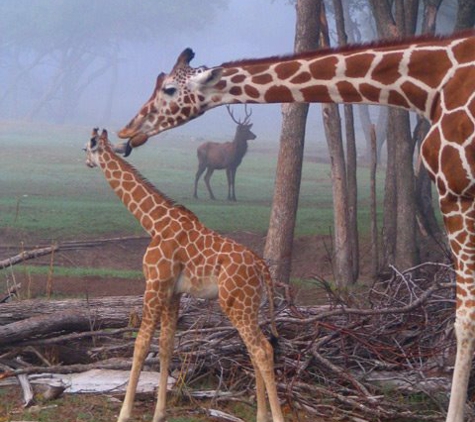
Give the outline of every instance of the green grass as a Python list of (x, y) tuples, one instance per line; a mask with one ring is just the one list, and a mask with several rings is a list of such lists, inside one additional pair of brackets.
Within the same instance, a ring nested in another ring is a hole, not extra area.
[[(100, 170), (87, 168), (84, 163), (85, 155), (82, 149), (90, 134), (90, 128), (4, 123), (0, 128), (0, 141), (7, 146), (0, 157), (0, 181), (2, 194), (0, 198), (0, 228), (21, 232), (33, 233), (42, 238), (57, 240), (95, 237), (115, 233), (130, 235), (143, 234), (142, 229), (112, 192)], [(278, 150), (277, 141), (260, 140), (258, 144), (251, 144), (248, 153), (237, 173), (237, 203), (226, 202), (227, 190), (225, 171), (216, 171), (213, 177), (212, 184), (217, 200), (209, 201), (202, 179), (199, 186), (200, 200), (192, 199), (193, 182), (197, 164), (196, 155), (197, 144), (187, 139), (177, 139), (170, 135), (164, 139), (156, 138), (132, 153), (130, 160), (144, 176), (166, 194), (194, 211), (206, 225), (221, 232), (250, 231), (265, 233), (268, 227), (271, 207)], [(308, 145), (306, 151), (295, 235), (330, 234), (333, 226), (332, 192), (329, 165), (311, 162), (308, 158), (317, 155), (316, 146)], [(368, 169), (362, 168), (359, 175), (360, 182), (359, 193), (364, 207), (360, 208), (361, 231), (368, 231), (368, 212), (369, 180)], [(383, 186), (381, 181), (378, 187), (380, 199)]]
[[(66, 267), (54, 266), (54, 275), (64, 277), (88, 277), (111, 278), (115, 278), (130, 279), (134, 280), (143, 278), (143, 274), (141, 271), (129, 270), (119, 270), (104, 268), (94, 268), (72, 267)], [(50, 270), (49, 266), (44, 266), (22, 265), (22, 270), (32, 275), (47, 275)], [(12, 271), (8, 268), (0, 271), (0, 275), (2, 271)]]

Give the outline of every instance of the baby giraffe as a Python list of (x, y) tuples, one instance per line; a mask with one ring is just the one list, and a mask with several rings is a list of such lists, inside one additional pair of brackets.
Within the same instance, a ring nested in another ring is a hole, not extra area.
[(108, 139), (107, 131), (103, 130), (99, 137), (98, 129), (94, 129), (90, 140), (86, 146), (86, 164), (90, 167), (100, 167), (113, 190), (152, 238), (143, 258), (143, 270), (146, 281), (142, 321), (135, 343), (132, 367), (128, 386), (118, 422), (126, 422), (130, 417), (139, 377), (156, 325), (160, 320), (160, 377), (157, 402), (152, 422), (160, 422), (165, 420), (166, 389), (169, 365), (174, 346), (174, 340), (181, 294), (187, 293), (195, 297), (208, 299), (217, 298), (221, 307), (239, 333), (247, 348), (255, 371), (257, 398), (257, 422), (267, 421), (266, 390), (270, 404), (273, 422), (284, 422), (277, 394), (274, 375), (273, 349), (258, 326), (258, 316), (262, 293), (265, 287), (269, 299), (272, 334), (277, 337), (273, 305), (273, 286), (269, 270), (262, 259), (244, 246), (222, 236), (203, 225), (191, 211), (173, 201), (144, 179), (133, 166), (117, 155)]

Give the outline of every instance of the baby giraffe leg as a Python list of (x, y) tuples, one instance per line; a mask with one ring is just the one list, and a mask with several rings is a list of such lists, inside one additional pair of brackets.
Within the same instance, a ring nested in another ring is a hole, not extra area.
[(160, 378), (159, 387), (157, 395), (157, 402), (153, 418), (153, 422), (161, 422), (165, 420), (165, 413), (168, 373), (169, 365), (174, 348), (174, 337), (177, 323), (180, 299), (180, 296), (174, 296), (171, 300), (169, 305), (163, 308), (161, 315), (160, 349), (159, 351), (160, 359)]
[(232, 306), (228, 307), (221, 300), (221, 305), (231, 321), (238, 331), (247, 348), (252, 362), (255, 369), (257, 402), (258, 408), (256, 422), (267, 422), (267, 411), (265, 405), (265, 399), (264, 384), (270, 404), (272, 416), (272, 422), (284, 422), (284, 420), (279, 401), (275, 381), (273, 358), (273, 349), (271, 345), (264, 336), (258, 325), (258, 311), (260, 300), (257, 300), (255, 306), (251, 308), (247, 308), (242, 304), (235, 300)]
[(265, 384), (257, 363), (256, 363), (252, 357), (251, 360), (254, 369), (256, 381), (256, 390), (257, 410), (257, 414), (256, 421), (267, 421), (267, 404), (266, 399)]
[(142, 321), (135, 343), (132, 366), (127, 389), (118, 420), (118, 422), (125, 422), (129, 420), (134, 402), (137, 386), (144, 361), (149, 350), (151, 341), (156, 325), (158, 317), (158, 313), (151, 307), (147, 306), (147, 302), (144, 298), (144, 305)]

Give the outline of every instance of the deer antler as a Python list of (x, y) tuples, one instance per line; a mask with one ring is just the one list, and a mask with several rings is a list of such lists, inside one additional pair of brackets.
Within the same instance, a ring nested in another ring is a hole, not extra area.
[(244, 120), (245, 121), (237, 120), (236, 119), (230, 105), (226, 105), (226, 106), (228, 113), (233, 121), (238, 125), (244, 125), (249, 123), (250, 118), (252, 114), (252, 108), (248, 114), (247, 105), (247, 104), (244, 105), (245, 109), (245, 116)]
[(226, 106), (228, 113), (233, 121), (234, 122), (238, 125), (241, 125), (241, 122), (235, 119), (234, 114), (232, 110), (230, 105), (226, 105)]
[(250, 109), (249, 114), (247, 108), (247, 104), (244, 105), (245, 114), (245, 118), (243, 122), (242, 121), (243, 126), (244, 124), (248, 124), (250, 122), (250, 118), (252, 114), (252, 109)]

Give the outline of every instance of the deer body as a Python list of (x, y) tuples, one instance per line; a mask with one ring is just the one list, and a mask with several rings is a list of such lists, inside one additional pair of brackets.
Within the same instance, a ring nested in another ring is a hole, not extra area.
[(235, 177), (237, 169), (248, 149), (248, 140), (254, 140), (257, 136), (251, 131), (252, 125), (249, 121), (251, 113), (247, 114), (246, 108), (246, 119), (242, 122), (235, 120), (229, 108), (227, 109), (233, 120), (237, 124), (235, 136), (233, 141), (224, 143), (210, 142), (204, 143), (197, 148), (198, 168), (195, 178), (194, 191), (194, 197), (198, 198), (197, 191), (199, 179), (205, 170), (207, 170), (204, 179), (211, 199), (215, 199), (210, 184), (210, 180), (214, 170), (226, 170), (227, 181), (228, 185), (228, 200), (236, 201), (235, 188)]

